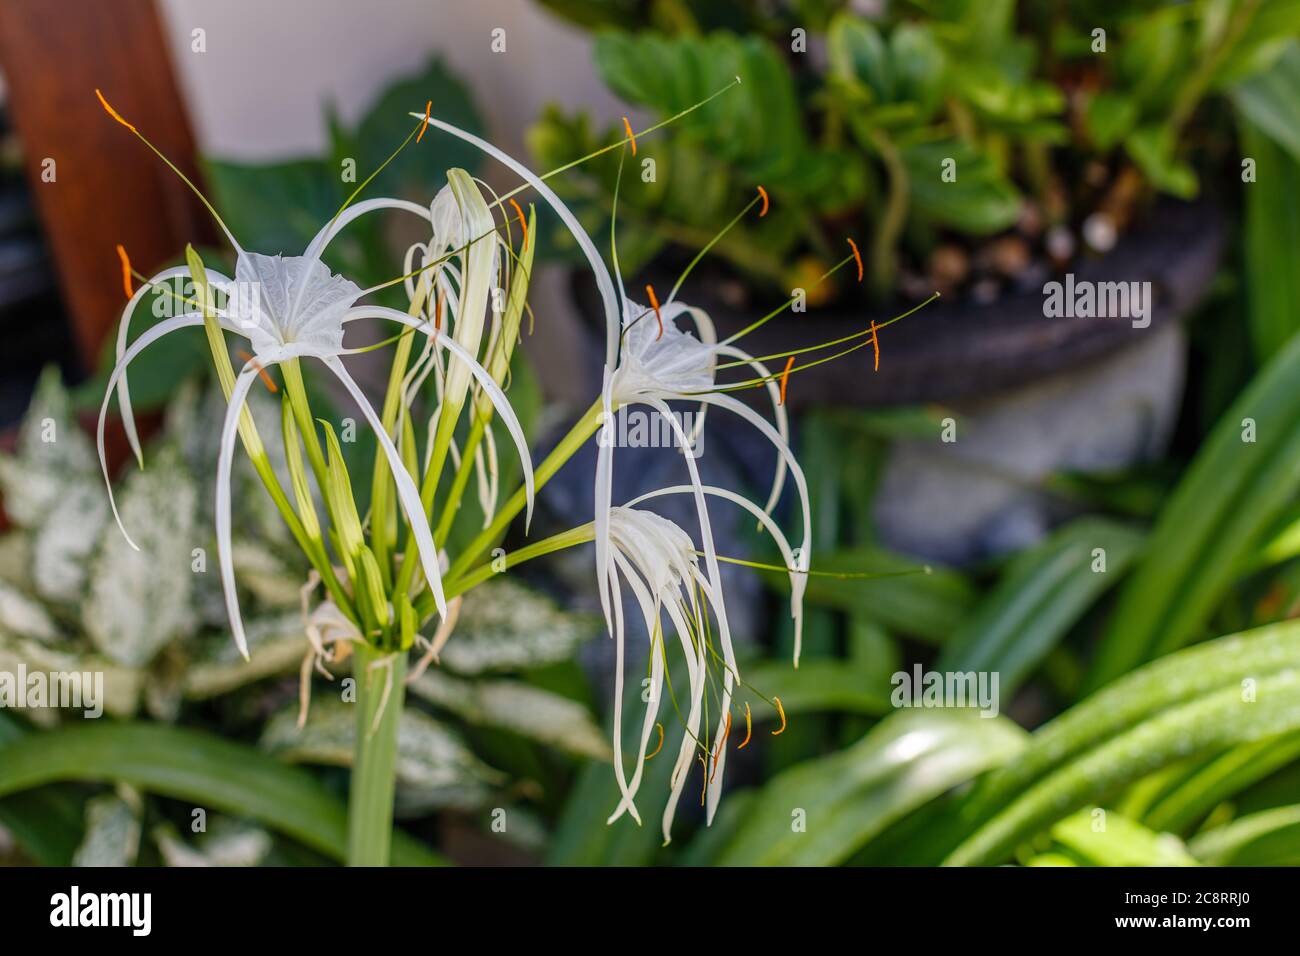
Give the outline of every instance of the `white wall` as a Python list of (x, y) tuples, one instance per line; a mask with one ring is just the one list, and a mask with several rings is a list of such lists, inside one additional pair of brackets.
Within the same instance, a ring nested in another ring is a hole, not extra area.
[[(622, 110), (597, 81), (585, 36), (525, 0), (158, 0), (174, 61), (202, 150), (230, 159), (261, 160), (320, 150), (326, 142), (321, 104), (332, 98), (346, 120), (354, 120), (391, 80), (419, 69), (433, 51), (439, 53), (472, 88), (495, 142), (508, 150), (522, 153), (522, 132), (549, 100), (594, 108), (601, 120), (616, 121)], [(506, 29), (507, 52), (490, 52), (491, 31), (498, 26)], [(206, 53), (192, 52), (191, 30), (206, 30)]]

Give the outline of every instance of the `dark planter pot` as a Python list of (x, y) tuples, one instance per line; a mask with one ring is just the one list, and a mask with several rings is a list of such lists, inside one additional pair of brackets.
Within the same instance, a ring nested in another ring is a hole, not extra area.
[[(1045, 317), (1042, 282), (1064, 277), (1047, 274), (1030, 290), (1006, 294), (991, 303), (939, 300), (882, 333), (880, 370), (871, 372), (869, 352), (823, 365), (813, 374), (802, 376), (788, 398), (793, 409), (820, 404), (865, 406), (949, 401), (1007, 391), (1139, 345), (1161, 327), (1184, 317), (1201, 299), (1216, 270), (1223, 247), (1223, 216), (1214, 203), (1161, 202), (1105, 256), (1080, 256), (1068, 269), (1078, 282), (1150, 281), (1153, 298), (1151, 326), (1137, 329), (1126, 319)], [(738, 343), (753, 355), (771, 354), (837, 338), (893, 315), (880, 308), (851, 312), (822, 306), (804, 314), (779, 316)], [(697, 273), (685, 284), (680, 298), (709, 312), (722, 338), (743, 328), (771, 307), (766, 300), (742, 312), (723, 304), (710, 290), (708, 280)], [(573, 275), (573, 294), (589, 327), (603, 339), (604, 327), (593, 283), (584, 271)], [(651, 270), (646, 275), (658, 287), (671, 287), (676, 277)]]
[[(1041, 489), (1046, 477), (1061, 471), (1110, 472), (1163, 455), (1177, 419), (1185, 367), (1185, 341), (1180, 322), (1200, 302), (1216, 272), (1224, 242), (1224, 217), (1214, 203), (1161, 202), (1105, 256), (1080, 257), (1059, 275), (1044, 275), (989, 304), (940, 300), (880, 335), (880, 370), (873, 372), (869, 349), (827, 364), (797, 378), (787, 396), (793, 412), (819, 405), (852, 407), (939, 403), (958, 420), (957, 441), (944, 442), (941, 435), (894, 441), (881, 476), (874, 508), (882, 541), (897, 550), (956, 565), (974, 562), (1029, 546), (1065, 517), (1060, 502)], [(1062, 279), (1067, 271), (1079, 282), (1151, 282), (1150, 325), (1136, 329), (1127, 318), (1046, 317), (1042, 283)], [(852, 312), (825, 307), (777, 318), (739, 343), (754, 355), (773, 354), (844, 336), (893, 315), (881, 308)], [(710, 294), (717, 286), (698, 273), (686, 285), (682, 299), (709, 311), (722, 338), (747, 325), (770, 307), (765, 301), (737, 311)], [(590, 352), (603, 354), (604, 325), (590, 277), (574, 275), (574, 295), (591, 330)], [(770, 456), (761, 454), (747, 472), (752, 487), (761, 487)], [(769, 402), (765, 390), (749, 389), (737, 395), (761, 408)], [(676, 278), (650, 271), (645, 278), (669, 288)], [(736, 449), (737, 462), (748, 460), (743, 448)]]

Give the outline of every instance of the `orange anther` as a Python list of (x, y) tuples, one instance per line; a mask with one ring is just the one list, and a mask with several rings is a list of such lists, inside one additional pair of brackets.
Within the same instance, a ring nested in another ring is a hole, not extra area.
[(240, 357), (247, 362), (251, 362), (258, 371), (263, 382), (270, 392), (274, 393), (278, 392), (277, 386), (265, 368), (258, 363), (254, 356), (241, 349), (237, 353)]
[(637, 151), (636, 139), (627, 115), (622, 118), (628, 140), (630, 140), (632, 155), (636, 157)]
[(137, 133), (136, 127), (127, 121), (111, 106), (98, 88), (96, 88), (95, 93), (103, 107), (113, 119), (133, 132)]
[(757, 189), (762, 199), (762, 206), (759, 214), (760, 218), (764, 217), (767, 213), (769, 208), (769, 200), (768, 193), (762, 185), (758, 185)]
[(652, 285), (647, 284), (645, 288), (648, 296), (658, 324), (658, 332), (656, 337), (656, 341), (662, 338), (664, 327), (659, 304), (657, 297), (653, 289)]
[(426, 102), (426, 109), (424, 115), (422, 124), (416, 138), (416, 142), (419, 143), (427, 128), (428, 127), (431, 115), (431, 100)]
[(131, 283), (131, 265), (126, 251), (123, 245), (119, 244), (115, 248), (121, 263), (122, 279), (124, 291), (128, 300), (134, 295)]
[(509, 201), (518, 216), (523, 232), (521, 247), (521, 251), (527, 248), (528, 235), (527, 230), (527, 222), (525, 217), (521, 208), (515, 199), (512, 196)]
[(857, 265), (858, 277), (858, 282), (862, 281), (864, 274), (864, 269), (863, 262), (858, 247), (852, 238), (848, 238), (847, 240), (852, 250)]
[(435, 330), (440, 331), (441, 327), (442, 310), (443, 306), (443, 296), (441, 290), (436, 293), (435, 300), (435, 320), (434, 324)]
[(796, 358), (791, 354), (780, 378), (780, 387), (779, 400), (778, 404), (783, 405), (785, 404), (788, 381), (789, 375), (793, 367)]
[(655, 725), (659, 735), (658, 739), (658, 743), (655, 749), (644, 758), (645, 762), (654, 757), (662, 748), (665, 739), (663, 727), (661, 723), (657, 723)]
[(878, 372), (880, 354), (875, 320), (871, 320), (871, 342), (873, 347), (874, 359), (873, 370)]
[(738, 750), (744, 749), (750, 742), (752, 734), (752, 719), (750, 706), (747, 702), (745, 705), (746, 723), (746, 734), (744, 739), (737, 747)]
[(723, 753), (728, 738), (731, 731), (732, 720), (730, 712), (728, 713), (723, 735), (719, 742), (713, 761), (713, 769), (709, 776), (709, 782), (711, 783), (717, 770), (718, 764)]
[(773, 736), (779, 735), (785, 731), (787, 724), (786, 716), (779, 697), (774, 697), (773, 702), (777, 710), (781, 721), (781, 725), (779, 729), (771, 732)]

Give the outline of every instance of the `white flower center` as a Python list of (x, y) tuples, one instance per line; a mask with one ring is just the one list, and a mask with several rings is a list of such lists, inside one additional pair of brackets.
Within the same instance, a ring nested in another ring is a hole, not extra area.
[(236, 281), (228, 309), (236, 330), (246, 335), (259, 358), (276, 360), (295, 355), (337, 355), (343, 350), (343, 318), (363, 292), (355, 283), (330, 271), (318, 258), (272, 256), (244, 252), (237, 258)]
[(689, 587), (692, 568), (699, 564), (690, 536), (677, 524), (652, 512), (625, 507), (613, 507), (610, 512), (610, 542), (641, 572), (655, 597), (666, 600), (677, 599), (679, 590), (685, 582)]
[(680, 395), (711, 390), (714, 384), (714, 349), (689, 333), (678, 328), (674, 322), (665, 320), (660, 334), (660, 325), (652, 311), (647, 315), (647, 308), (628, 301), (625, 309), (623, 342), (618, 365), (612, 378), (613, 398), (616, 403), (627, 403), (643, 397), (675, 397)]

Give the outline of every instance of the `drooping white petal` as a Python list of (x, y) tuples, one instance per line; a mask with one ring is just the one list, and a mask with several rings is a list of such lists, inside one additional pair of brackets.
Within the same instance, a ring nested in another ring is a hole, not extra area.
[[(721, 598), (722, 593), (720, 572), (707, 504), (703, 490), (703, 486), (694, 457), (686, 454), (685, 459), (694, 494), (700, 531), (700, 542), (709, 576), (715, 595), (712, 606), (719, 628), (719, 635), (727, 668), (738, 675), (738, 665), (735, 657), (725, 605)], [(659, 400), (652, 400), (647, 403), (653, 408), (670, 424), (682, 446), (686, 447), (688, 439), (681, 425), (666, 404)]]
[[(119, 359), (109, 378), (102, 403), (97, 425), (97, 448), (102, 471), (106, 485), (113, 514), (118, 527), (132, 548), (139, 549), (124, 528), (116, 505), (107, 464), (105, 445), (105, 424), (108, 407), (117, 385), (123, 380), (128, 366), (143, 350), (164, 336), (180, 329), (202, 325), (202, 317), (195, 315), (186, 315), (162, 321), (145, 332), (129, 347)], [(129, 406), (124, 412), (124, 419), (130, 417)]]
[(430, 527), (421, 502), (420, 493), (374, 408), (337, 357), (323, 357), (322, 361), (340, 380), (359, 407), (373, 430), (388, 461), (396, 485), (398, 496), (415, 539), (422, 566), (440, 615), (445, 619), (447, 612), (442, 583), (440, 562)]
[[(636, 810), (633, 802), (642, 778), (649, 739), (660, 707), (664, 670), (663, 635), (658, 610), (658, 606), (628, 560), (617, 553), (615, 558), (629, 584), (640, 607), (650, 641), (651, 669), (651, 696), (644, 715), (637, 761), (632, 779), (626, 786), (625, 797), (606, 822), (611, 823), (618, 819), (625, 811), (631, 811), (636, 818)], [(615, 731), (616, 750), (621, 751), (620, 728)]]
[(662, 819), (664, 846), (671, 842), (671, 828), (676, 808), (688, 777), (698, 738), (703, 697), (705, 691), (704, 680), (706, 663), (703, 642), (703, 622), (698, 607), (696, 611), (696, 625), (701, 637), (697, 643), (692, 643), (685, 621), (679, 611), (670, 604), (664, 605), (677, 631), (687, 661), (691, 698), (685, 734), (670, 779), (670, 793)]
[[(752, 424), (767, 438), (786, 461), (797, 488), (803, 514), (803, 542), (793, 565), (804, 573), (810, 568), (812, 539), (810, 498), (804, 474), (787, 443), (763, 417), (737, 400), (724, 394), (711, 393), (701, 396), (701, 400), (733, 412)], [(801, 650), (801, 629), (796, 627), (794, 662), (797, 667)], [(801, 602), (806, 583), (806, 574), (798, 577), (797, 597)]]
[(598, 589), (607, 628), (611, 628), (610, 599), (605, 578), (613, 573), (610, 555), (610, 518), (612, 503), (612, 495), (614, 427), (611, 398), (611, 376), (608, 368), (605, 372), (601, 396), (603, 424), (597, 439), (598, 448), (596, 472), (594, 483), (594, 541), (595, 545)]
[[(127, 303), (120, 319), (116, 343), (116, 361), (120, 364), (125, 354), (128, 343), (130, 321), (138, 304), (146, 294), (158, 286), (179, 277), (189, 277), (189, 268), (177, 266), (162, 270), (139, 287)], [(133, 414), (129, 391), (128, 378), (124, 371), (117, 386), (118, 400), (123, 427), (129, 444), (138, 463), (143, 467), (143, 457)], [(224, 292), (228, 290), (230, 280), (219, 273), (208, 271), (207, 276), (210, 285)], [(187, 310), (176, 317), (194, 316), (200, 313)]]
[[(733, 357), (746, 363), (757, 372), (760, 377), (766, 379), (766, 388), (772, 403), (773, 413), (779, 435), (788, 445), (789, 439), (788, 416), (785, 407), (782, 403), (778, 381), (771, 374), (766, 366), (744, 351), (734, 346), (727, 345), (716, 348), (717, 354)], [(786, 471), (786, 461), (783, 455), (778, 455), (773, 483), (764, 511), (770, 515), (777, 503), (784, 486)]]
[(619, 807), (607, 820), (607, 824), (613, 822), (625, 808), (640, 826), (641, 820), (628, 785), (622, 757), (622, 714), (624, 690), (625, 646), (625, 626), (622, 602), (622, 595), (617, 572), (611, 568), (607, 579), (612, 600), (615, 625), (612, 631), (616, 653), (615, 663), (612, 742), (616, 780), (622, 795)]
[(231, 475), (234, 451), (241, 415), (249, 390), (261, 371), (261, 365), (251, 360), (242, 369), (231, 391), (220, 439), (215, 499), (215, 516), (218, 558), (225, 602), (234, 640), (239, 651), (246, 661), (250, 659), (239, 607), (234, 575), (231, 524)]
[[(756, 518), (760, 525), (773, 539), (789, 572), (791, 587), (791, 616), (794, 623), (796, 646), (801, 642), (803, 619), (803, 598), (808, 575), (796, 569), (794, 553), (784, 533), (767, 511), (736, 492), (716, 486), (705, 485), (702, 489), (705, 494), (730, 501), (743, 508)], [(632, 508), (646, 500), (674, 494), (695, 494), (695, 489), (688, 485), (678, 485), (655, 490), (642, 495), (626, 503), (624, 507)]]

